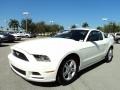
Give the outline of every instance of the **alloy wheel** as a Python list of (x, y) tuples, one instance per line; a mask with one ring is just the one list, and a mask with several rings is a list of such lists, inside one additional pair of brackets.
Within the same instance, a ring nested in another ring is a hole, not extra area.
[(65, 64), (63, 68), (63, 77), (66, 81), (71, 80), (74, 76), (76, 72), (76, 66), (77, 68), (76, 63), (74, 60), (68, 60)]

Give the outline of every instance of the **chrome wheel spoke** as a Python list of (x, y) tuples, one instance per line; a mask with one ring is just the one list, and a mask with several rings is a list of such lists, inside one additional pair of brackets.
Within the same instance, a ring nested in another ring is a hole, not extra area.
[(74, 66), (75, 62), (74, 64), (74, 61), (71, 61), (69, 65), (70, 67)]
[(71, 72), (75, 72), (77, 70), (75, 68), (71, 68)]
[(68, 78), (69, 80), (72, 79), (73, 75), (70, 73), (68, 73)]
[(68, 74), (68, 70), (66, 70), (63, 74), (64, 79)]
[(108, 55), (108, 59), (111, 60), (111, 59), (113, 55), (113, 54), (112, 50), (110, 50)]
[(64, 68), (68, 70), (69, 68), (69, 64), (67, 62), (64, 67)]
[(70, 80), (74, 77), (76, 70), (76, 64), (74, 60), (68, 60), (64, 66), (63, 69), (63, 78), (66, 80)]

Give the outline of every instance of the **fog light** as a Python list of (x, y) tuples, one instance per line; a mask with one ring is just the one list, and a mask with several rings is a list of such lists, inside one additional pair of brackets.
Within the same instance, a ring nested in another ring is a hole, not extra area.
[(32, 72), (32, 75), (40, 75), (40, 73), (36, 72)]

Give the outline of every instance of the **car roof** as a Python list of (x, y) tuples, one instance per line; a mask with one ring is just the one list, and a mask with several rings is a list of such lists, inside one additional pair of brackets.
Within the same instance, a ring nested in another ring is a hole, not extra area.
[(69, 30), (88, 30), (89, 31), (96, 30), (98, 29), (94, 29), (86, 28), (73, 28)]

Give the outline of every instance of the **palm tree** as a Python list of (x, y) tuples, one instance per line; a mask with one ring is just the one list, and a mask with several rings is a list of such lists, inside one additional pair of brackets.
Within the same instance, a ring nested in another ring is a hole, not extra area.
[[(21, 28), (27, 31), (26, 32), (30, 32), (31, 31), (31, 25), (33, 25), (32, 19), (24, 19), (21, 21)], [(26, 29), (27, 29), (27, 30)]]
[(14, 30), (18, 30), (19, 25), (19, 21), (15, 19), (10, 19), (9, 24), (8, 22), (9, 28), (12, 28)]

